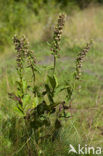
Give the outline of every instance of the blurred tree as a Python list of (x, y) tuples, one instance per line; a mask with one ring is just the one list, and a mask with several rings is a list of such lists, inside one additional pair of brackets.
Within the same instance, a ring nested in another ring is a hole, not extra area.
[(99, 0), (76, 0), (77, 4), (79, 5), (81, 9), (88, 7), (89, 4), (91, 3), (95, 3)]
[(98, 0), (99, 3), (103, 3), (103, 0)]

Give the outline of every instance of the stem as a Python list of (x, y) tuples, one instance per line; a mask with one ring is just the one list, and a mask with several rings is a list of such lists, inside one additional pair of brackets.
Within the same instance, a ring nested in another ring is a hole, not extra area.
[(32, 62), (31, 58), (32, 59), (30, 54), (29, 59), (29, 61), (32, 72), (33, 78), (33, 82), (35, 85), (35, 76), (34, 67), (32, 63)]
[(21, 98), (25, 97), (24, 96), (23, 83), (23, 74), (21, 69), (20, 68), (19, 79), (20, 79), (21, 87), (20, 87), (22, 95)]
[(33, 66), (31, 66), (33, 77), (34, 87), (35, 85), (35, 74)]
[(56, 56), (54, 54), (54, 64), (53, 75), (55, 73), (56, 65)]

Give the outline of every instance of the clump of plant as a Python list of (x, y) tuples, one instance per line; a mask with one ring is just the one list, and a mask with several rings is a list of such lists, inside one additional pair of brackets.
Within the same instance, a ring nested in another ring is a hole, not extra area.
[[(9, 93), (9, 95), (14, 101), (15, 99), (17, 111), (19, 112), (20, 116), (24, 121), (27, 129), (27, 138), (31, 137), (32, 136), (35, 146), (35, 151), (36, 155), (38, 155), (43, 154), (41, 149), (38, 146), (40, 142), (44, 141), (48, 138), (52, 141), (54, 141), (58, 135), (59, 131), (62, 126), (62, 119), (69, 118), (71, 117), (70, 113), (67, 111), (70, 107), (69, 103), (73, 94), (74, 86), (71, 82), (67, 80), (63, 84), (59, 84), (58, 81), (56, 66), (57, 59), (59, 55), (60, 49), (60, 42), (63, 29), (65, 21), (65, 14), (60, 14), (58, 20), (57, 25), (55, 28), (54, 33), (53, 40), (51, 44), (51, 51), (54, 58), (53, 65), (52, 69), (48, 68), (47, 67), (48, 71), (47, 78), (45, 82), (40, 86), (36, 81), (36, 76), (40, 73), (41, 75), (40, 68), (36, 62), (36, 58), (35, 58), (33, 53), (30, 49), (27, 39), (23, 36), (20, 40), (16, 35), (13, 40), (17, 54), (17, 60), (16, 58), (17, 65), (17, 69), (18, 79), (16, 82), (16, 89), (15, 93)], [(87, 48), (83, 50), (83, 52), (78, 56), (76, 66), (76, 75), (75, 79), (79, 79), (82, 60), (85, 56), (89, 49), (89, 45), (87, 45)], [(31, 152), (30, 143), (33, 140), (29, 140), (27, 143), (28, 151), (29, 156)], [(27, 74), (24, 73), (30, 70), (31, 76), (32, 76), (30, 80), (27, 79)], [(64, 99), (58, 98), (63, 91), (64, 97)], [(47, 131), (50, 127), (51, 131)]]

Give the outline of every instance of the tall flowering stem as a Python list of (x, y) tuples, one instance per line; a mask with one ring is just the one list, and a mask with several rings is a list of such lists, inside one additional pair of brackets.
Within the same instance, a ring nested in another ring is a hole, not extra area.
[(82, 64), (87, 54), (91, 47), (92, 42), (88, 43), (87, 43), (86, 47), (80, 52), (76, 60), (76, 68), (75, 79), (79, 80), (81, 75), (81, 72)]
[(61, 36), (62, 34), (65, 21), (65, 14), (60, 14), (62, 15), (59, 15), (57, 26), (55, 28), (53, 37), (53, 41), (51, 46), (51, 50), (54, 57), (54, 71), (55, 73), (56, 61), (56, 57), (57, 57), (60, 50), (60, 44)]
[(27, 37), (23, 36), (19, 39), (18, 38), (15, 34), (13, 41), (14, 41), (15, 48), (17, 52), (17, 60), (16, 58), (17, 66), (17, 70), (20, 80), (22, 92), (22, 97), (23, 95), (23, 72), (24, 70), (23, 65), (25, 61), (26, 59), (28, 63), (28, 67), (31, 68), (32, 72), (33, 82), (35, 85), (35, 68), (36, 60), (33, 55), (33, 53), (29, 48), (29, 43), (26, 38)]
[(16, 67), (17, 71), (17, 72), (19, 76), (21, 88), (21, 93), (22, 93), (21, 97), (25, 96), (24, 95), (23, 88), (23, 65), (25, 54), (26, 49), (27, 51), (27, 45), (25, 43), (25, 37), (24, 36), (20, 39), (18, 39), (16, 35), (15, 35), (13, 39), (14, 45), (15, 45), (15, 49), (17, 52), (17, 56), (16, 60), (17, 64), (17, 69)]

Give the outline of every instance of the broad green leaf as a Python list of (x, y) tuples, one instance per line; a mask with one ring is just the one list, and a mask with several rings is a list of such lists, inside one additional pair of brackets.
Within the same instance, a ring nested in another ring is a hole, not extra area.
[(24, 115), (20, 109), (16, 107), (15, 106), (14, 110), (17, 114), (18, 113), (19, 116), (23, 117)]
[(66, 85), (61, 85), (57, 87), (55, 91), (55, 94), (57, 94), (62, 91), (68, 88), (70, 86)]
[(58, 81), (56, 75), (54, 75), (54, 77), (56, 84), (56, 88), (58, 85)]
[(55, 103), (53, 101), (53, 95), (48, 84), (45, 84), (46, 91), (48, 96), (49, 101), (51, 104)]
[(67, 97), (66, 95), (67, 100), (70, 100), (72, 96), (72, 93), (73, 91), (71, 87), (68, 87), (67, 90)]
[(48, 80), (53, 90), (58, 86), (58, 82), (56, 76), (55, 75), (51, 76), (48, 75)]
[(33, 105), (33, 108), (37, 107), (38, 103), (39, 105), (39, 100), (37, 96), (35, 98), (34, 96), (32, 107)]
[(29, 105), (31, 103), (31, 99), (30, 95), (25, 95), (23, 98), (23, 108), (25, 109), (27, 105)]

